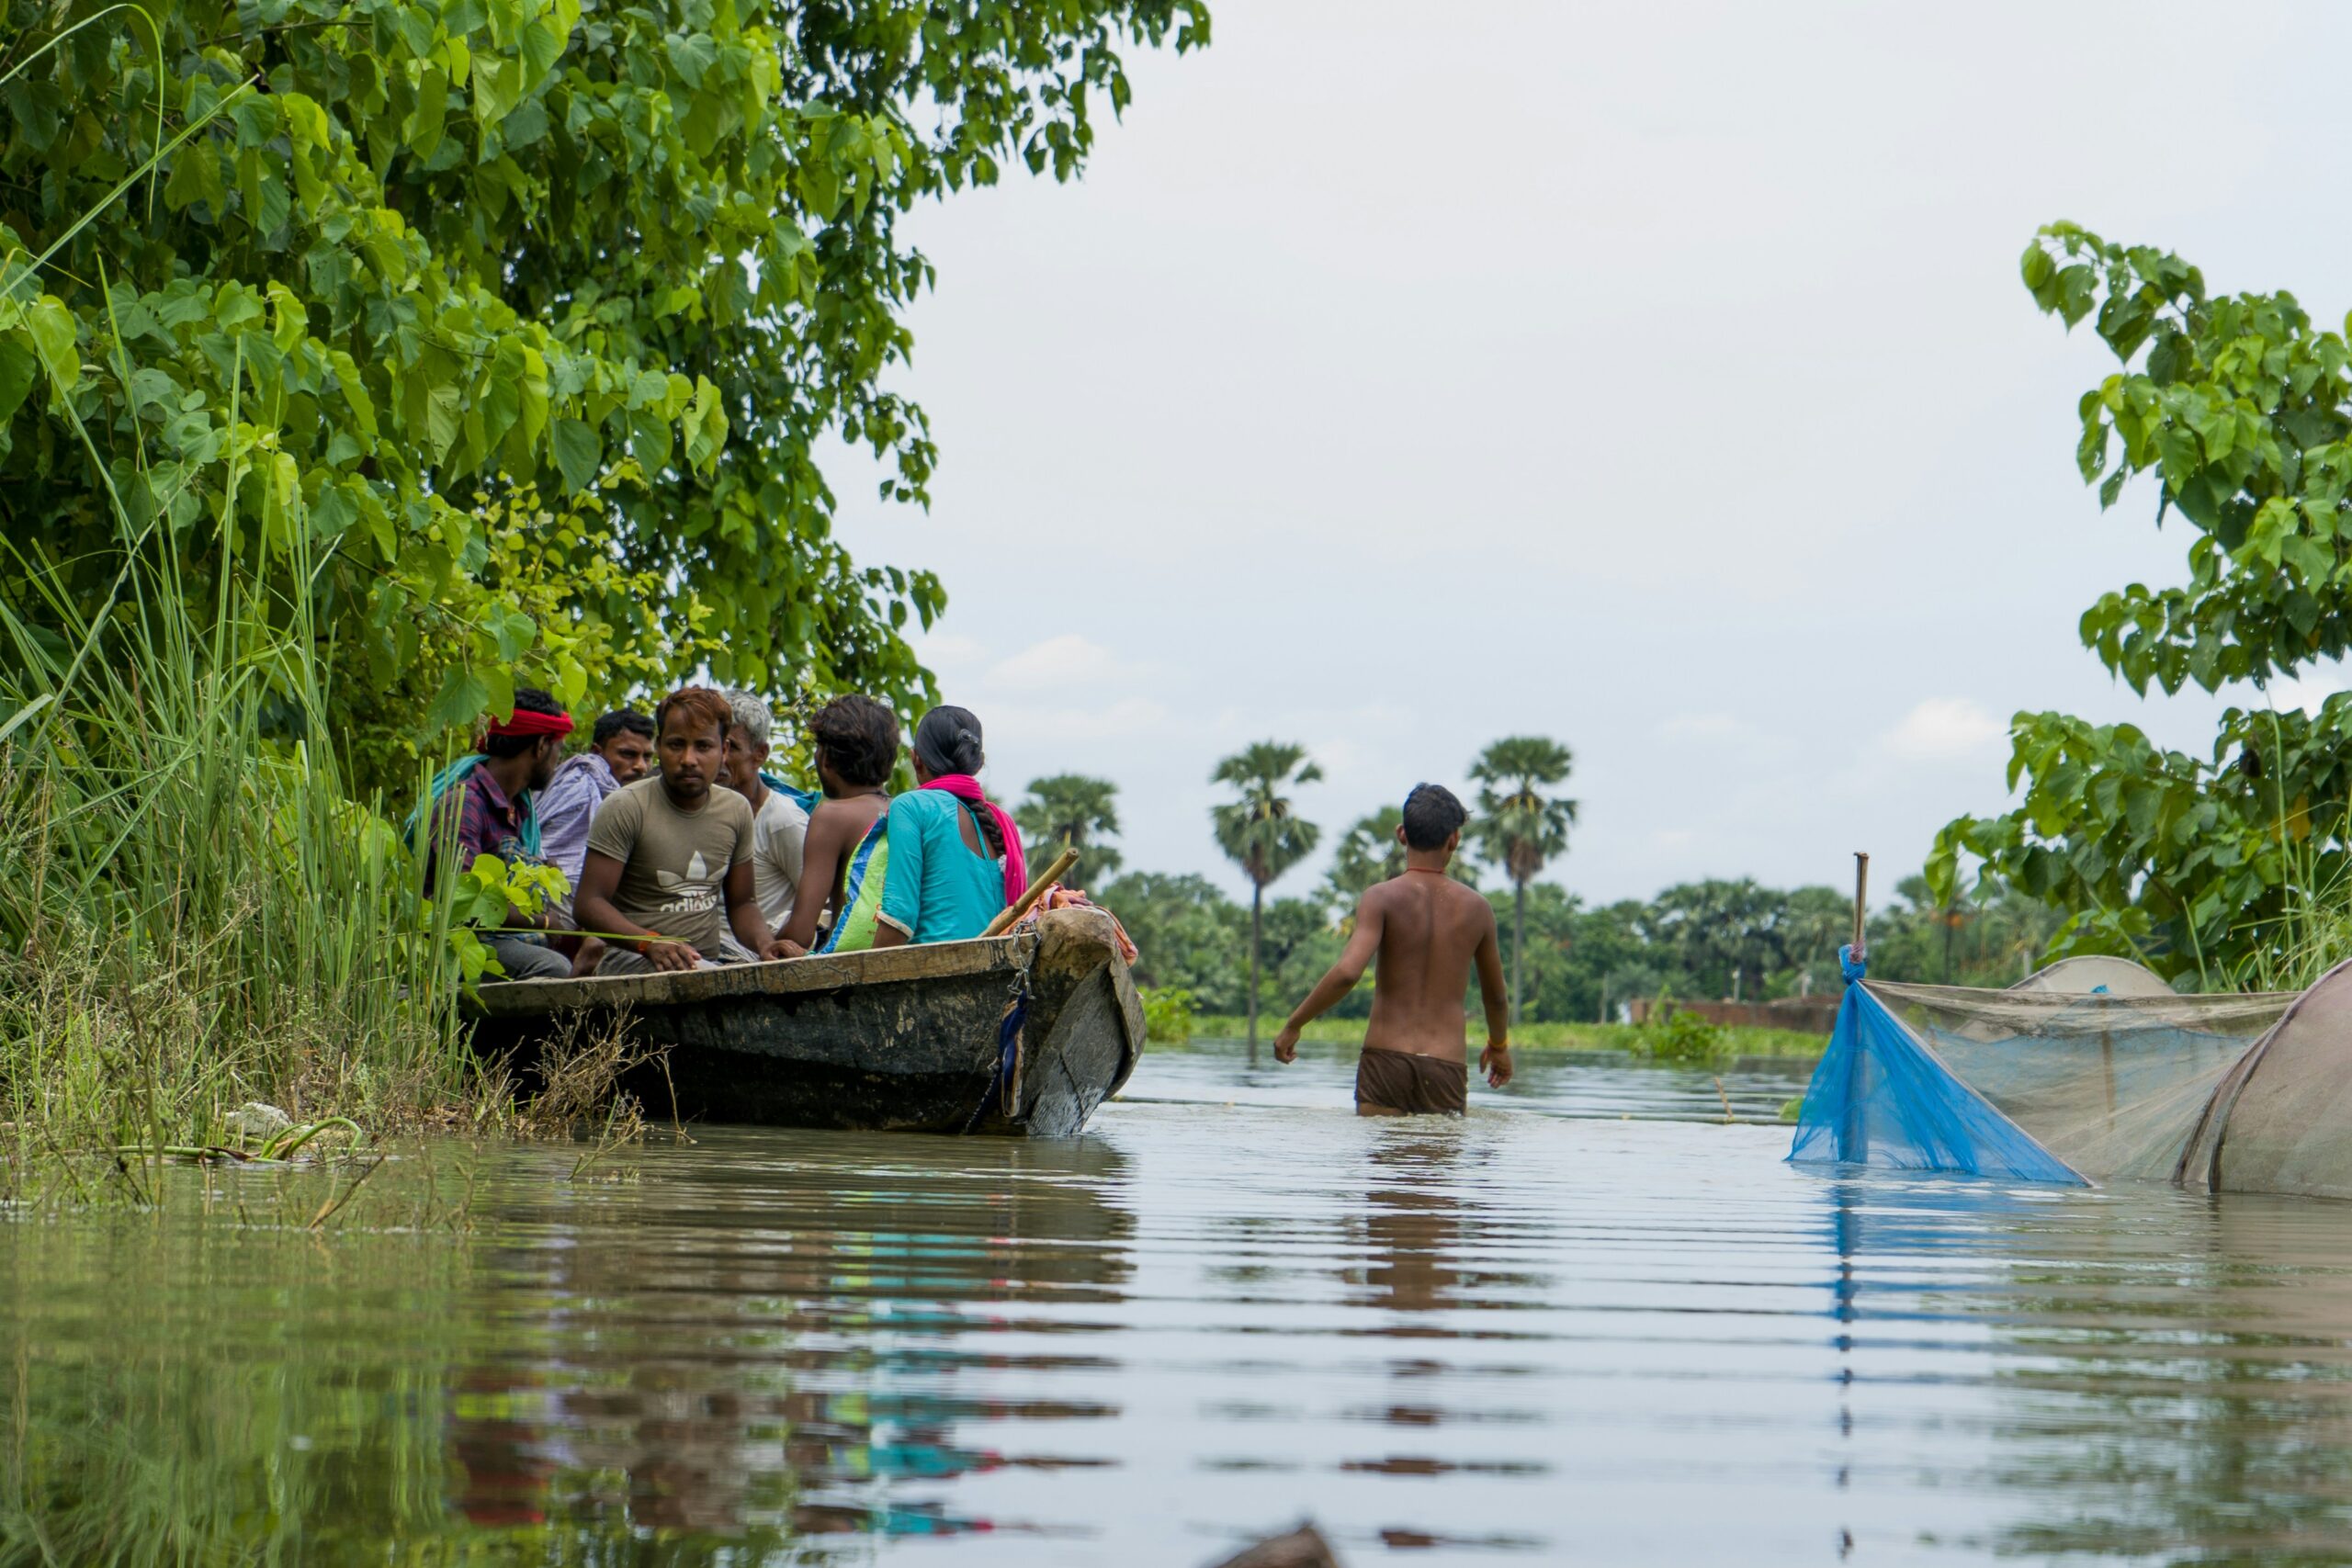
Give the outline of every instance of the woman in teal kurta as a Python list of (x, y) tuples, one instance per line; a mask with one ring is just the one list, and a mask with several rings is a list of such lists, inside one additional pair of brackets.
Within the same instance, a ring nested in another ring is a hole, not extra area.
[(875, 922), (875, 946), (949, 942), (978, 938), (1026, 885), (1019, 832), (1009, 815), (985, 797), (974, 775), (984, 763), (978, 719), (965, 709), (943, 706), (923, 716), (910, 750), (920, 789), (892, 798), (886, 823), (890, 861)]
[(876, 927), (889, 926), (908, 942), (917, 944), (978, 938), (1004, 906), (1002, 862), (969, 848), (963, 827), (971, 820), (971, 807), (945, 792), (918, 789), (894, 797), (889, 809), (888, 831), (890, 857), (882, 900), (876, 916)]

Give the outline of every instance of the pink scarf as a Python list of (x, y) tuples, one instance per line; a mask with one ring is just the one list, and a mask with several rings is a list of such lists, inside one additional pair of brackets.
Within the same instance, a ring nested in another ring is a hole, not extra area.
[(1012, 816), (987, 797), (977, 779), (967, 774), (953, 774), (935, 777), (922, 788), (942, 790), (965, 802), (985, 808), (992, 815), (1004, 845), (1003, 870), (1006, 907), (1010, 908), (1027, 891), (1028, 883), (1024, 851), (1019, 830)]

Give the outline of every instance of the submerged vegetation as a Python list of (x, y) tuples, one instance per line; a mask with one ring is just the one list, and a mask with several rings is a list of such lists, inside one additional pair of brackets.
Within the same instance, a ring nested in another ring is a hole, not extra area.
[(1190, 1041), (1199, 1025), (1193, 994), (1181, 987), (1139, 987), (1148, 1041), (1155, 1043), (1183, 1044)]
[[(485, 950), (452, 921), (473, 882), (454, 876), (437, 897), (426, 897), (418, 863), (376, 799), (354, 802), (332, 748), (306, 739), (322, 731), (326, 671), (305, 603), (271, 604), (249, 573), (224, 573), (218, 613), (200, 635), (169, 583), (169, 555), (123, 551), (121, 596), (102, 624), (56, 605), (74, 656), (54, 654), (6, 601), (0, 625), (39, 692), (0, 674), (0, 696), (18, 716), (0, 760), (0, 877), (13, 891), (0, 914), (0, 1197), (42, 1159), (90, 1154), (142, 1196), (164, 1190), (143, 1168), (177, 1156), (234, 1150), (281, 1161), (302, 1153), (331, 1122), (348, 1134), (420, 1130), (594, 1131), (622, 1066), (616, 1037), (558, 1053), (527, 1105), (503, 1077), (482, 1073), (459, 1035), (452, 1002)], [(286, 1116), (286, 1128), (253, 1137), (255, 1112)]]
[(1685, 1010), (1671, 1010), (1657, 1015), (1637, 1031), (1635, 1052), (1657, 1061), (1679, 1065), (1710, 1062), (1725, 1053), (1727, 1031)]

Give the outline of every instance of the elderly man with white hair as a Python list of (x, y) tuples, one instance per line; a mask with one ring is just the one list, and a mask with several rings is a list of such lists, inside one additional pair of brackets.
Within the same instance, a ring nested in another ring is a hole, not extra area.
[[(801, 874), (808, 814), (800, 802), (763, 783), (761, 774), (771, 752), (773, 716), (763, 699), (748, 691), (731, 690), (727, 693), (731, 716), (719, 781), (745, 797), (753, 811), (752, 865), (755, 898), (771, 934), (780, 930), (791, 913)], [(724, 942), (729, 957), (750, 958), (729, 936)]]

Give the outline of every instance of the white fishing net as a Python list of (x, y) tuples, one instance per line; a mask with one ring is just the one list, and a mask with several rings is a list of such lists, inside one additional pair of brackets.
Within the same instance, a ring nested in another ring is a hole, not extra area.
[(2117, 996), (2169, 998), (2176, 994), (2164, 978), (2130, 959), (2103, 955), (2086, 955), (2063, 959), (2038, 971), (2010, 988), (2014, 991), (2034, 991), (2077, 995), (2104, 993)]
[(2219, 1087), (2181, 1172), (2185, 1184), (2219, 1190), (2260, 1191), (2352, 1199), (2352, 964), (2340, 965), (2296, 999), (2269, 1036), (2250, 1050)]
[[(2297, 998), (2294, 992), (2214, 996), (2081, 991), (2027, 986), (2002, 991), (1865, 982), (1869, 993), (1926, 1045), (1956, 1080), (1986, 1100), (2051, 1154), (2086, 1178), (2173, 1178), (2217, 1086)], [(2108, 982), (2137, 983), (2119, 971)], [(2347, 1151), (2352, 1151), (2352, 1123), (2346, 1124)]]

